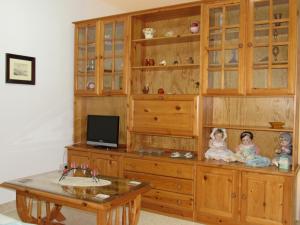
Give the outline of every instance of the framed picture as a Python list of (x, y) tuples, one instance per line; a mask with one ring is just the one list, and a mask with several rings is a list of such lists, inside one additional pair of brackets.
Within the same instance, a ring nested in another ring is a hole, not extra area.
[(11, 83), (24, 84), (35, 85), (35, 58), (33, 57), (24, 56), (6, 53), (6, 83)]

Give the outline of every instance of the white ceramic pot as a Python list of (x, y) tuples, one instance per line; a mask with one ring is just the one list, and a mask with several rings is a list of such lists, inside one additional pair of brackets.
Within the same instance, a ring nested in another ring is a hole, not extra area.
[(143, 31), (145, 38), (146, 39), (152, 39), (154, 35), (155, 31), (155, 29), (153, 28), (145, 28), (141, 31)]

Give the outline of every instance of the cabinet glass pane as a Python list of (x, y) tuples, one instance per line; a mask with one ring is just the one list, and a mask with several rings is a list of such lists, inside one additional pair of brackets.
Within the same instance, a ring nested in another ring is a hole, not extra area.
[(273, 0), (273, 15), (274, 19), (285, 19), (289, 17), (289, 0)]
[(95, 43), (96, 37), (96, 28), (95, 26), (91, 26), (87, 28), (87, 39), (88, 43)]
[(272, 73), (271, 86), (272, 84), (271, 88), (287, 88), (288, 86), (288, 69), (286, 68), (282, 68), (278, 69), (272, 69)]
[(78, 58), (81, 59), (85, 59), (86, 57), (86, 47), (84, 46), (78, 46), (78, 51), (77, 55), (78, 53)]
[(221, 88), (221, 84), (222, 76), (221, 71), (208, 71), (208, 88), (216, 89), (217, 88)]
[(221, 66), (221, 51), (209, 51), (208, 54), (208, 65), (211, 66)]
[(93, 45), (88, 45), (87, 50), (88, 58), (95, 58), (96, 50), (94, 43)]
[(260, 25), (255, 25), (254, 32), (254, 44), (268, 44), (269, 42), (269, 24), (258, 24)]
[(209, 26), (212, 27), (217, 27), (222, 26), (223, 20), (223, 9), (221, 8), (213, 8), (209, 10)]
[(212, 48), (220, 48), (222, 44), (222, 31), (219, 29), (211, 29), (209, 32), (209, 47)]
[(232, 46), (237, 47), (239, 43), (239, 28), (229, 28), (231, 29), (226, 29), (225, 32), (225, 46)]
[(77, 72), (81, 73), (85, 73), (86, 71), (86, 61), (80, 60), (78, 60), (77, 68)]
[(259, 1), (254, 3), (254, 20), (257, 21), (269, 20), (269, 14), (270, 6), (270, 2), (268, 1)]
[(284, 45), (282, 46), (273, 46), (272, 49), (272, 64), (287, 64), (288, 62), (288, 45)]
[(270, 48), (267, 47), (255, 47), (253, 50), (254, 56), (254, 60), (253, 58), (254, 64), (268, 64), (269, 59), (268, 55), (269, 55), (268, 49)]
[(106, 40), (104, 42), (104, 57), (111, 57), (112, 55), (112, 41)]
[(80, 78), (78, 75), (77, 80), (77, 90), (84, 90), (85, 88), (85, 77), (80, 76)]
[(115, 58), (115, 66), (114, 70), (117, 72), (123, 71), (123, 66), (124, 66), (123, 62), (123, 58)]
[(86, 28), (85, 27), (83, 28), (79, 28), (78, 31), (78, 42), (81, 43), (86, 43)]
[(112, 68), (113, 70), (112, 65), (112, 59), (104, 59), (104, 72), (112, 72)]
[(104, 90), (111, 90), (112, 88), (112, 78), (111, 74), (107, 73), (104, 73), (103, 80), (103, 86)]
[(254, 69), (253, 72), (253, 88), (267, 88), (268, 80), (268, 69)]
[(104, 26), (104, 37), (107, 41), (108, 40), (113, 38), (113, 23), (106, 23)]
[(273, 36), (272, 38), (273, 42), (287, 42), (288, 40), (288, 23), (286, 22), (284, 23), (273, 23)]
[(225, 8), (225, 24), (228, 25), (239, 25), (240, 23), (240, 7), (239, 5), (235, 5), (233, 6), (229, 6)]
[(124, 47), (124, 42), (122, 41), (115, 41), (115, 55), (117, 56), (121, 56), (123, 55)]
[(93, 59), (91, 59), (87, 61), (87, 72), (94, 72), (95, 70), (95, 60)]
[(124, 22), (116, 22), (115, 27), (115, 39), (123, 39), (124, 35)]
[(225, 66), (237, 66), (239, 62), (238, 53), (238, 49), (229, 49), (231, 50), (226, 50), (224, 51), (225, 55)]
[(238, 72), (236, 71), (225, 71), (224, 74), (224, 88), (232, 89), (236, 89), (238, 86)]
[(115, 85), (114, 89), (117, 90), (122, 90), (122, 84), (123, 74), (121, 73), (116, 73), (114, 78), (115, 78), (114, 82), (115, 80), (114, 87)]

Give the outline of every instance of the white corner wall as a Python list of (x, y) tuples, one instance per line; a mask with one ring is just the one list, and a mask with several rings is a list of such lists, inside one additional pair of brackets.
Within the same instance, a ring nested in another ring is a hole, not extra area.
[[(0, 182), (11, 179), (57, 169), (63, 163), (64, 153), (64, 146), (72, 143), (73, 109), (73, 62), (74, 26), (72, 22), (84, 19), (88, 19), (105, 15), (120, 13), (120, 11), (96, 0), (0, 0), (0, 107)], [(5, 84), (5, 53), (10, 53), (36, 57), (36, 85)], [(14, 199), (16, 193), (0, 188), (0, 204)]]

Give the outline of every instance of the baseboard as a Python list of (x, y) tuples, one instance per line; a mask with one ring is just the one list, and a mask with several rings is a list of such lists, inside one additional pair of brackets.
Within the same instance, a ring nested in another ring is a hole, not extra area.
[(17, 210), (16, 209), (16, 202), (15, 200), (13, 201), (8, 202), (1, 204), (0, 205), (0, 213), (5, 213), (13, 211)]

